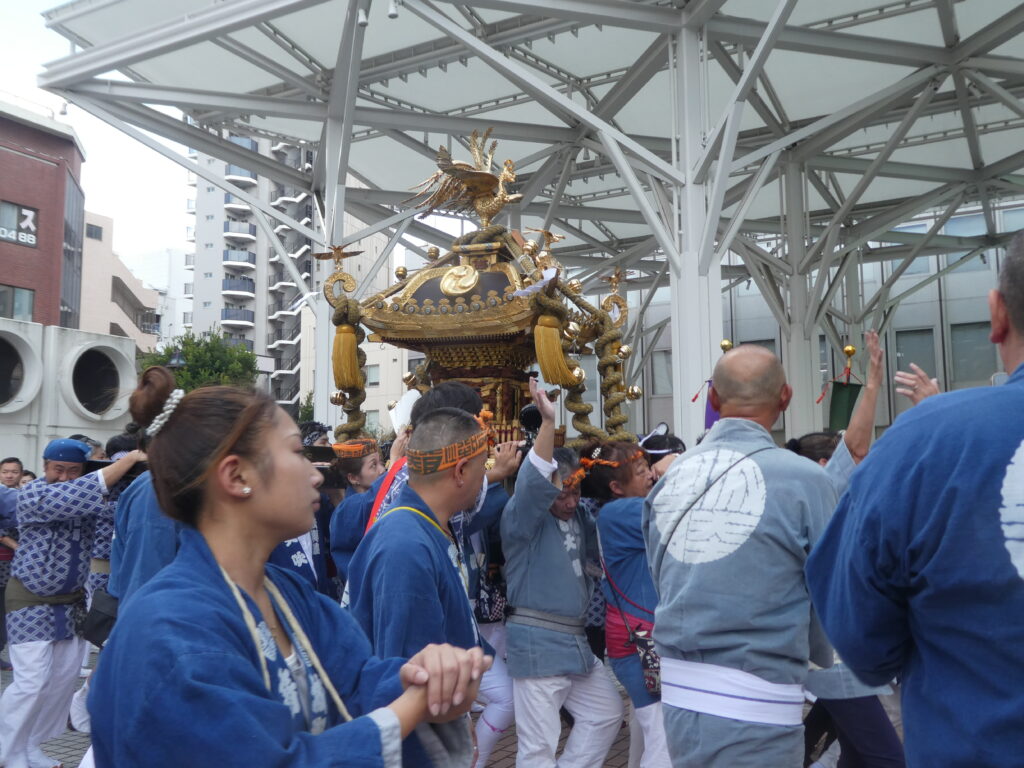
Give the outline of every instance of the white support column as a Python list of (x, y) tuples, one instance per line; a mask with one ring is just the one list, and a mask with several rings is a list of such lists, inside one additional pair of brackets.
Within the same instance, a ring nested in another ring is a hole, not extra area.
[(785, 164), (783, 175), (786, 253), (788, 263), (794, 268), (788, 282), (790, 324), (788, 335), (783, 328), (781, 356), (789, 384), (793, 389), (793, 398), (784, 418), (786, 439), (823, 429), (822, 409), (815, 402), (820, 393), (818, 334), (805, 323), (810, 296), (808, 276), (800, 274), (797, 268), (804, 256), (806, 249), (804, 181), (804, 166), (789, 159)]
[[(710, 375), (721, 354), (719, 345), (723, 334), (720, 260), (713, 258), (705, 275), (699, 269), (702, 230), (708, 211), (706, 192), (703, 184), (688, 183), (685, 187), (676, 186), (674, 198), (679, 225), (678, 237), (681, 266), (670, 269), (673, 408), (674, 432), (690, 446), (704, 430), (704, 403), (692, 403), (690, 397)], [(679, 144), (674, 159), (680, 169), (691, 169), (701, 154), (705, 122), (703, 84), (703, 70), (706, 65), (701, 55), (701, 29), (682, 29), (674, 39), (674, 86), (673, 133)]]

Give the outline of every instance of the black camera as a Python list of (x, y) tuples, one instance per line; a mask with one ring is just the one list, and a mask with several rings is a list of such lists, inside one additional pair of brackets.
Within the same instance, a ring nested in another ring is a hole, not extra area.
[(531, 403), (525, 406), (520, 410), (519, 417), (519, 421), (524, 434), (524, 444), (518, 449), (525, 454), (528, 452), (533, 445), (542, 423), (542, 418), (536, 405)]

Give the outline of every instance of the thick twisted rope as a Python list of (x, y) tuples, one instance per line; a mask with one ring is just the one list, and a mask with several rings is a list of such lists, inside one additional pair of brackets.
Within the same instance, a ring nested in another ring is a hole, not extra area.
[(360, 324), (362, 313), (358, 300), (347, 297), (339, 300), (332, 317), (332, 323), (336, 326), (347, 324), (352, 325), (356, 330), (358, 367), (360, 372), (359, 379), (359, 387), (343, 389), (348, 399), (342, 407), (347, 420), (335, 428), (335, 437), (340, 442), (357, 437), (365, 431), (366, 415), (361, 410), (361, 405), (366, 399), (365, 384), (366, 380), (365, 373), (366, 355), (361, 345), (367, 335)]
[[(568, 445), (574, 448), (579, 447), (591, 439), (608, 440), (608, 433), (590, 423), (589, 415), (594, 410), (592, 405), (583, 401), (582, 395), (587, 390), (583, 381), (566, 388), (565, 407), (572, 415), (572, 426), (580, 434), (579, 438), (569, 441)], [(563, 326), (568, 313), (567, 309), (560, 300), (550, 296), (544, 290), (533, 295), (531, 302), (533, 311), (537, 314), (549, 314), (557, 317)], [(568, 352), (572, 343), (563, 337), (562, 342), (562, 350), (566, 360), (566, 365), (571, 369), (576, 367), (576, 362), (569, 357)]]
[(493, 242), (499, 239), (501, 235), (505, 234), (507, 231), (506, 227), (498, 225), (493, 225), (481, 229), (466, 233), (453, 241), (453, 245), (463, 245)]
[(578, 294), (571, 293), (559, 284), (560, 291), (579, 308), (597, 319), (597, 327), (601, 333), (594, 343), (595, 354), (598, 358), (598, 368), (605, 424), (608, 435), (606, 439), (635, 442), (637, 437), (623, 428), (628, 421), (628, 417), (622, 410), (621, 406), (627, 399), (624, 389), (624, 379), (621, 372), (621, 359), (617, 353), (622, 334), (621, 329), (615, 327), (608, 312), (592, 304)]

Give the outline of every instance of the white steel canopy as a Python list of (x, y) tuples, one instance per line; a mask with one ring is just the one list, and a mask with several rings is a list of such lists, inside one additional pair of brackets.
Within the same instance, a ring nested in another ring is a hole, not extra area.
[[(444, 247), (450, 237), (416, 220), (404, 205), (410, 186), (433, 173), (437, 146), (458, 143), (474, 129), (494, 128), (499, 160), (514, 159), (522, 201), (505, 209), (507, 223), (567, 234), (554, 254), (596, 291), (595, 277), (615, 265), (633, 269), (639, 285), (671, 284), (675, 391), (683, 392), (714, 365), (722, 330), (720, 292), (731, 280), (752, 279), (782, 328), (783, 354), (799, 399), (813, 391), (818, 327), (837, 348), (864, 325), (885, 323), (899, 301), (888, 281), (872, 296), (848, 288), (862, 262), (897, 259), (901, 275), (918, 256), (967, 252), (939, 275), (1009, 238), (997, 230), (992, 201), (1024, 194), (1024, 7), (1015, 0), (494, 0), (466, 3), (449, 0), (76, 0), (44, 14), (49, 26), (76, 43), (82, 50), (47, 66), (39, 84), (163, 151), (142, 131), (159, 134), (315, 195), (321, 227), (313, 231), (202, 168), (192, 167), (252, 205), (267, 233), (271, 216), (323, 243), (343, 244), (342, 210), (370, 225), (355, 235), (387, 230), (397, 242), (407, 234)], [(942, 223), (964, 204), (981, 205), (988, 232), (970, 237), (893, 230), (923, 210), (937, 210)], [(225, 131), (308, 145), (315, 157), (307, 168), (295, 169), (226, 140)], [(676, 398), (677, 431), (696, 435), (700, 417)], [(809, 408), (786, 425), (796, 434), (813, 426)], [(159, 110), (180, 107), (190, 121), (176, 120)]]

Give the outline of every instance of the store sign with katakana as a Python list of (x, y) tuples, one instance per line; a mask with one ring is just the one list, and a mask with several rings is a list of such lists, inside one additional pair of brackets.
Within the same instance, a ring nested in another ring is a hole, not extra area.
[(0, 240), (35, 248), (38, 242), (38, 209), (6, 201), (0, 201)]

